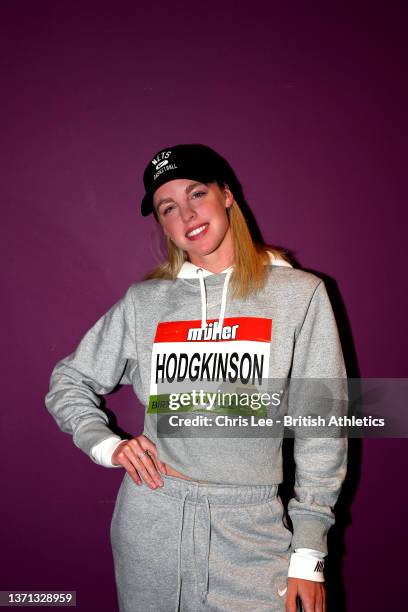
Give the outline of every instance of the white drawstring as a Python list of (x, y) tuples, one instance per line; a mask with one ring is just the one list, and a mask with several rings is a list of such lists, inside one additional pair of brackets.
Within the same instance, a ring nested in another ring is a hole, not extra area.
[[(206, 290), (205, 286), (203, 268), (197, 268), (196, 272), (199, 276), (200, 285), (201, 293), (201, 313), (202, 319), (201, 328), (205, 329), (207, 325), (207, 309)], [(227, 295), (229, 280), (233, 270), (231, 267), (226, 273), (226, 277), (224, 282), (221, 302), (221, 306), (219, 318), (219, 327), (221, 331), (222, 329), (225, 315)]]
[(204, 584), (204, 588), (201, 594), (201, 600), (204, 604), (208, 594), (209, 586), (209, 558), (210, 552), (211, 530), (211, 519), (210, 504), (207, 495), (204, 495), (205, 505), (207, 512), (208, 520), (206, 550), (206, 571)]
[(233, 271), (232, 269), (229, 269), (226, 274), (226, 277), (224, 283), (221, 304), (221, 308), (220, 312), (219, 321), (220, 329), (222, 329), (223, 325), (226, 306), (226, 302), (229, 279)]
[(184, 518), (185, 504), (188, 493), (187, 490), (183, 498), (181, 506), (181, 513), (179, 530), (178, 545), (178, 567), (177, 578), (178, 580), (177, 584), (177, 588), (176, 603), (175, 612), (179, 612), (180, 605), (181, 589), (181, 558), (182, 538), (183, 524)]
[(199, 276), (200, 285), (201, 293), (201, 303), (202, 323), (201, 325), (202, 329), (205, 329), (207, 324), (206, 321), (207, 317), (206, 316), (206, 292), (203, 274), (203, 269), (198, 267), (196, 271)]

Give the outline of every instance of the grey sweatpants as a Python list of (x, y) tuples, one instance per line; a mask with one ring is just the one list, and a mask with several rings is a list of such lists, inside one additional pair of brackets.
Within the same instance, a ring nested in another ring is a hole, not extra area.
[(117, 496), (110, 532), (120, 612), (193, 612), (206, 611), (229, 612), (285, 612), (287, 577), (290, 555), (291, 532), (283, 524), (283, 505), (277, 493), (277, 485), (255, 485), (207, 484), (163, 475), (164, 487), (153, 490), (144, 484), (138, 487), (126, 472)]

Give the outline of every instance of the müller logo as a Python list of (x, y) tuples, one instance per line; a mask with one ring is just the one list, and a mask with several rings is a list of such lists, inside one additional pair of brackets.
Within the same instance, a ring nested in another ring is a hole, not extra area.
[(188, 328), (187, 340), (190, 341), (216, 340), (220, 339), (225, 340), (234, 340), (236, 336), (239, 325), (237, 324), (230, 326), (225, 326), (221, 327), (219, 322), (209, 323), (206, 328)]

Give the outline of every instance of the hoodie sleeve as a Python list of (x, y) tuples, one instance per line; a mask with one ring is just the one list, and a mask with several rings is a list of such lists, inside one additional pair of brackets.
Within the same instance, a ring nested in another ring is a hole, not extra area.
[(305, 427), (300, 428), (294, 427), (294, 457), (296, 465), (294, 496), (288, 503), (288, 512), (291, 518), (294, 530), (292, 542), (292, 548), (312, 548), (327, 555), (327, 534), (329, 529), (335, 522), (333, 508), (338, 498), (347, 470), (347, 454), (348, 442), (347, 437), (339, 435), (339, 428), (327, 426), (329, 419), (347, 414), (347, 376), (338, 332), (334, 315), (324, 282), (320, 281), (314, 291), (300, 330), (295, 341), (291, 375), (291, 379), (302, 379), (289, 383), (297, 385), (297, 391), (289, 401), (288, 414), (297, 417), (301, 415), (321, 415), (325, 418), (326, 428), (316, 427), (313, 431)]
[(136, 362), (135, 315), (131, 286), (126, 293), (106, 314), (102, 316), (84, 336), (73, 353), (59, 361), (52, 371), (48, 392), (45, 398), (45, 406), (62, 431), (73, 436), (73, 443), (88, 455), (97, 464), (91, 452), (92, 447), (114, 434), (108, 426), (108, 416), (100, 407), (102, 395), (108, 394), (119, 384), (130, 384), (129, 371)]

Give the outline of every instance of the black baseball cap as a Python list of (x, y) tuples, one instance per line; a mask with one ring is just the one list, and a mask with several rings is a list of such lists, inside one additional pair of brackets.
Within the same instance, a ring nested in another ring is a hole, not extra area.
[(195, 180), (205, 183), (217, 181), (227, 184), (231, 187), (233, 180), (233, 172), (227, 161), (208, 146), (199, 144), (181, 144), (164, 148), (154, 155), (144, 171), (143, 181), (146, 192), (142, 200), (141, 209), (142, 216), (146, 216), (153, 212), (153, 194), (160, 186), (172, 180), (181, 178)]

